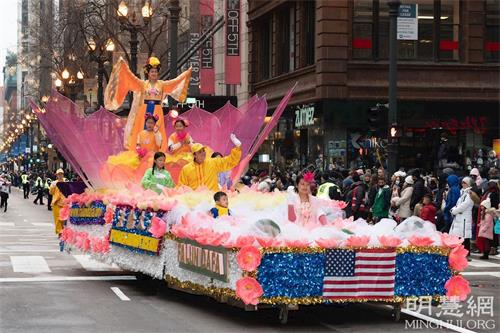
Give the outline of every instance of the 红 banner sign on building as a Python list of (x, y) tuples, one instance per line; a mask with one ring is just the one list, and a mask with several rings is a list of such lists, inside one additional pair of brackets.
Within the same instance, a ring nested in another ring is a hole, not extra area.
[[(211, 37), (201, 46), (201, 57), (200, 80), (200, 94), (215, 94), (215, 75), (214, 62), (213, 41), (213, 37)], [(200, 0), (201, 31), (202, 35), (213, 25), (214, 17), (214, 0)]]
[(241, 84), (241, 70), (240, 49), (241, 45), (240, 41), (241, 19), (241, 0), (226, 0), (226, 12), (225, 49), (225, 84)]
[(418, 40), (418, 4), (403, 4), (399, 6), (399, 11), (397, 19), (397, 40)]

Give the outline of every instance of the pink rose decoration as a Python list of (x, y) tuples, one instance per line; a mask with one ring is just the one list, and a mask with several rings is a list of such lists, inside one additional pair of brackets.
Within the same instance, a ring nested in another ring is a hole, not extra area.
[(287, 246), (289, 247), (304, 248), (309, 246), (311, 242), (309, 240), (305, 239), (299, 239), (297, 240), (285, 240), (286, 247)]
[(370, 236), (350, 236), (346, 241), (346, 246), (353, 247), (366, 247), (370, 240)]
[(256, 247), (252, 246), (245, 246), (239, 250), (236, 257), (238, 265), (241, 269), (248, 272), (252, 272), (256, 270), (259, 265), (260, 265), (262, 257), (260, 251)]
[(409, 238), (409, 240), (410, 244), (416, 246), (430, 246), (433, 244), (433, 240), (432, 239), (428, 237), (423, 237), (413, 236)]
[(441, 236), (442, 243), (446, 246), (450, 248), (454, 248), (461, 244), (462, 244), (464, 239), (459, 237), (455, 235), (451, 235), (446, 233), (442, 233)]
[(208, 240), (208, 245), (215, 246), (219, 246), (223, 243), (224, 243), (229, 239), (230, 235), (230, 233), (228, 232), (222, 233), (218, 233), (214, 232)]
[(448, 280), (445, 284), (446, 296), (451, 297), (455, 296), (459, 298), (460, 301), (464, 301), (467, 297), (471, 290), (469, 286), (469, 282), (460, 275), (455, 275)]
[(90, 239), (86, 237), (83, 241), (82, 244), (81, 249), (86, 252), (87, 251), (90, 249), (91, 241)]
[(149, 232), (156, 238), (161, 238), (166, 232), (166, 223), (161, 219), (155, 216), (152, 219), (152, 223), (150, 229), (149, 227)]
[(451, 268), (457, 271), (462, 271), (468, 266), (468, 262), (466, 257), (469, 251), (465, 249), (463, 245), (459, 245), (452, 250), (449, 255), (448, 261)]
[(261, 247), (276, 247), (280, 246), (281, 243), (279, 239), (268, 237), (259, 237), (258, 236), (257, 241)]
[(70, 206), (66, 205), (60, 210), (59, 214), (59, 218), (61, 221), (65, 221), (69, 219), (70, 211), (69, 207)]
[(264, 293), (261, 286), (256, 279), (249, 277), (244, 277), (239, 279), (236, 283), (236, 294), (245, 304), (258, 305), (258, 298)]
[(107, 208), (105, 213), (104, 216), (104, 220), (106, 224), (107, 224), (111, 223), (114, 213), (114, 212), (111, 208)]
[(338, 247), (339, 245), (339, 241), (336, 239), (332, 237), (333, 238), (324, 239), (326, 238), (320, 238), (315, 241), (318, 246), (322, 248), (331, 248)]
[(402, 240), (397, 237), (393, 236), (379, 236), (378, 239), (381, 245), (385, 247), (395, 247), (399, 246), (402, 242)]

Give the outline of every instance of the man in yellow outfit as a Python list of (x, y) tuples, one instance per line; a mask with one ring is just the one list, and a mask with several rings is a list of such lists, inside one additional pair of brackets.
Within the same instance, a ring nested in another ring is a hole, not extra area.
[(194, 160), (183, 167), (180, 174), (178, 185), (185, 185), (195, 190), (201, 186), (207, 186), (210, 190), (215, 192), (219, 190), (218, 183), (218, 174), (221, 172), (227, 171), (237, 166), (241, 158), (241, 143), (234, 134), (231, 134), (230, 138), (235, 146), (231, 151), (230, 155), (220, 158), (206, 158), (205, 146), (199, 143), (195, 143), (191, 146), (191, 150), (194, 156)]
[(64, 172), (61, 168), (56, 171), (56, 180), (50, 184), (49, 192), (52, 196), (52, 201), (51, 203), (54, 220), (55, 226), (55, 233), (59, 236), (62, 231), (64, 222), (59, 219), (59, 212), (63, 206), (63, 202), (65, 198), (64, 196), (57, 186), (57, 183), (67, 181), (64, 177)]

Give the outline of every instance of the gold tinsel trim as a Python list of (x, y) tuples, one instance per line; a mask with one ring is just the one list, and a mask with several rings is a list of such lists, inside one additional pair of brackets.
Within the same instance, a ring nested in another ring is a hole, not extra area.
[(408, 253), (419, 253), (438, 254), (444, 256), (448, 256), (450, 252), (450, 249), (446, 247), (432, 246), (428, 246), (422, 247), (410, 245), (410, 246), (396, 248), (396, 252), (397, 254)]
[(165, 280), (168, 284), (184, 290), (187, 290), (212, 297), (219, 300), (230, 297), (233, 298), (238, 298), (234, 290), (227, 288), (223, 288), (211, 286), (212, 287), (206, 287), (199, 284), (188, 281), (182, 281), (176, 278), (169, 275), (165, 275)]

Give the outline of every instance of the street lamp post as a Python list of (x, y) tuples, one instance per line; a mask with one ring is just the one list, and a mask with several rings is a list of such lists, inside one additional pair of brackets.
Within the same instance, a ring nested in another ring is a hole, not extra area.
[(137, 76), (137, 65), (138, 43), (139, 45), (138, 36), (138, 32), (142, 29), (148, 26), (152, 15), (152, 7), (147, 0), (142, 8), (141, 13), (143, 19), (144, 25), (137, 23), (136, 14), (134, 10), (131, 15), (131, 20), (129, 20), (129, 10), (124, 0), (122, 0), (118, 7), (117, 12), (118, 17), (120, 22), (121, 29), (130, 33), (130, 68), (133, 73)]
[(99, 107), (104, 105), (104, 93), (103, 82), (105, 73), (105, 69), (104, 64), (107, 62), (112, 60), (112, 54), (115, 48), (115, 46), (112, 40), (108, 39), (105, 43), (97, 43), (93, 40), (89, 41), (88, 45), (89, 47), (89, 52), (90, 60), (96, 62), (98, 65), (98, 70), (97, 74), (98, 80), (98, 92), (97, 90), (98, 103)]
[(389, 35), (389, 98), (388, 127), (389, 131), (388, 136), (389, 140), (388, 147), (388, 161), (387, 166), (389, 175), (393, 174), (397, 169), (398, 157), (398, 139), (399, 133), (395, 133), (398, 127), (397, 110), (397, 48), (398, 44), (397, 37), (397, 17), (399, 12), (399, 8), (401, 3), (400, 0), (388, 0), (390, 24)]
[(179, 5), (179, 0), (170, 0), (169, 10), (170, 14), (169, 21), (170, 24), (169, 29), (170, 53), (170, 78), (175, 78), (177, 75), (177, 57), (178, 57), (177, 53), (178, 51), (177, 46), (178, 24), (179, 20), (179, 16), (181, 9)]

